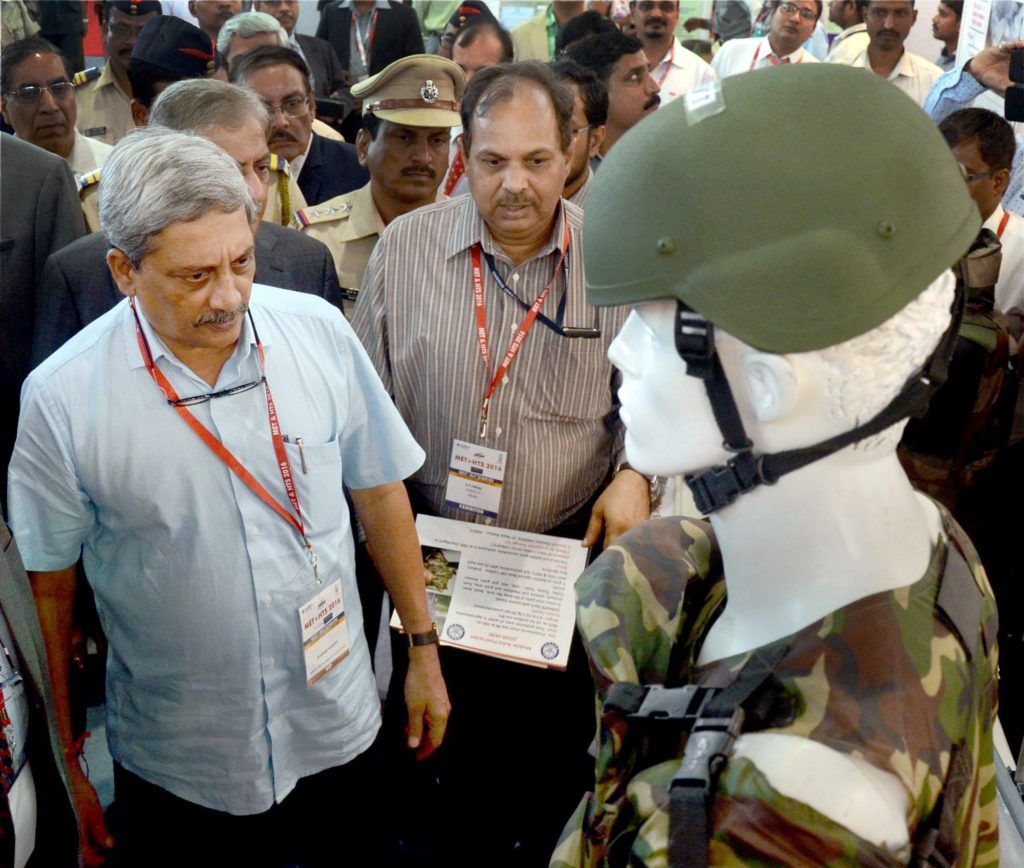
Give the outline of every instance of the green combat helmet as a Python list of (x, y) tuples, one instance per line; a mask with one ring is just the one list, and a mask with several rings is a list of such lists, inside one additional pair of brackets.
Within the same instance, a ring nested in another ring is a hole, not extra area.
[(704, 379), (727, 449), (737, 454), (726, 464), (687, 478), (699, 508), (707, 514), (732, 502), (740, 494), (871, 435), (922, 409), (943, 378), (956, 334), (955, 321), (928, 365), (880, 415), (851, 431), (807, 449), (754, 458), (714, 346), (714, 325), (763, 352), (781, 353), (810, 351), (838, 344), (878, 326), (909, 303), (964, 254), (979, 232), (980, 218), (949, 148), (925, 112), (891, 84), (855, 68), (825, 64), (777, 67), (768, 73), (736, 76), (695, 89), (637, 126), (615, 145), (595, 179), (583, 228), (588, 300), (600, 306), (673, 298), (679, 302), (675, 341), (690, 374)]

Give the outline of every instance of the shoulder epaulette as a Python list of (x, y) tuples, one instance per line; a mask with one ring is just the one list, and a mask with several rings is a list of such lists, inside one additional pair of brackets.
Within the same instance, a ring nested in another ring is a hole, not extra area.
[(276, 154), (271, 153), (270, 158), (270, 169), (273, 171), (282, 173), (287, 176), (290, 176), (290, 171), (288, 161)]
[(91, 172), (79, 175), (76, 178), (79, 192), (82, 193), (90, 187), (98, 184), (101, 177), (101, 169), (96, 169)]
[(295, 219), (303, 228), (314, 224), (334, 221), (335, 220), (348, 219), (352, 210), (352, 202), (344, 201), (336, 204), (327, 203), (311, 208), (302, 209), (296, 212)]
[(84, 85), (99, 78), (102, 73), (102, 69), (98, 67), (91, 67), (76, 73), (73, 78), (73, 83), (77, 88)]

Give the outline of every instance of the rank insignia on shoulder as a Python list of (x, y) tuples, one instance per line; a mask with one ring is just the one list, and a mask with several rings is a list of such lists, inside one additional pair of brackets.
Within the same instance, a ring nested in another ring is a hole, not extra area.
[(79, 87), (84, 85), (99, 78), (102, 73), (102, 69), (98, 67), (91, 67), (74, 74), (72, 81), (75, 86)]
[(288, 161), (276, 154), (271, 153), (270, 158), (270, 167), (271, 171), (279, 172), (286, 176), (290, 176)]
[(327, 204), (299, 210), (295, 215), (296, 221), (303, 227), (307, 227), (313, 224), (348, 218), (353, 206), (348, 202), (342, 202), (335, 205)]
[(80, 193), (84, 192), (90, 187), (97, 185), (101, 178), (102, 169), (96, 169), (91, 172), (82, 174), (76, 176), (77, 185)]

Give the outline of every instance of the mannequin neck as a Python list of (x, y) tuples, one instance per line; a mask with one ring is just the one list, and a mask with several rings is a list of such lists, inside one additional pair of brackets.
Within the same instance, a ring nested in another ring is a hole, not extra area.
[(710, 518), (722, 552), (727, 591), (726, 608), (709, 633), (700, 655), (701, 664), (750, 650), (794, 633), (830, 613), (861, 598), (914, 583), (925, 573), (941, 524), (936, 507), (913, 490), (893, 450), (863, 456), (849, 447), (743, 496)]

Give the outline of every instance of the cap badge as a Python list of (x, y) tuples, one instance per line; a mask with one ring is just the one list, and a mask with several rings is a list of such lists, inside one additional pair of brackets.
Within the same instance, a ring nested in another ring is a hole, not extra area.
[(420, 90), (420, 95), (423, 100), (428, 103), (433, 103), (437, 101), (439, 97), (439, 90), (432, 80), (426, 80), (425, 84)]

